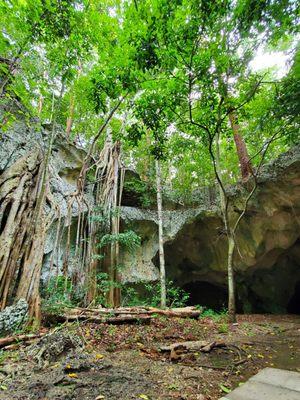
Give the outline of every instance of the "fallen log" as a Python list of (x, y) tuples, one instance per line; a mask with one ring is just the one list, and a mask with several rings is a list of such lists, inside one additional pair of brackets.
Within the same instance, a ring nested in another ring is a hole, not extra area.
[(162, 346), (158, 349), (163, 352), (169, 352), (179, 350), (179, 349), (192, 352), (195, 351), (209, 352), (210, 351), (215, 347), (220, 347), (225, 345), (225, 343), (221, 342), (195, 341), (185, 341), (187, 342), (182, 342), (174, 343), (168, 346)]
[(202, 311), (201, 309), (197, 309), (194, 307), (187, 307), (183, 308), (163, 309), (153, 308), (149, 308), (148, 313), (151, 315), (155, 314), (162, 315), (169, 317), (186, 318), (197, 318), (201, 315)]
[[(115, 324), (113, 325), (124, 324), (130, 324), (135, 323), (146, 324), (150, 324), (151, 320), (151, 316), (145, 315), (122, 315), (114, 317), (105, 317), (97, 315), (86, 313), (82, 313), (80, 314), (62, 314), (54, 316), (52, 314), (48, 316), (53, 321), (55, 318), (56, 322), (61, 322), (65, 321), (69, 322), (76, 321), (82, 321), (98, 323)], [(45, 315), (46, 320), (48, 315)]]
[(64, 313), (71, 316), (82, 315), (82, 314), (87, 315), (104, 316), (108, 315), (110, 317), (125, 315), (127, 316), (131, 315), (132, 316), (146, 315), (151, 316), (156, 315), (163, 315), (168, 317), (187, 318), (198, 318), (201, 314), (202, 310), (197, 309), (194, 307), (190, 307), (167, 309), (160, 309), (152, 307), (132, 307), (108, 308), (80, 308), (75, 308), (64, 309)]
[(0, 338), (0, 348), (4, 348), (4, 347), (17, 343), (17, 344), (23, 342), (29, 342), (35, 339), (39, 338), (45, 335), (48, 332), (41, 332), (43, 333), (33, 334), (27, 334), (10, 336), (2, 338)]
[(67, 321), (86, 321), (98, 323), (116, 324), (139, 323), (148, 324), (155, 315), (162, 315), (173, 318), (198, 318), (202, 311), (194, 307), (190, 307), (167, 309), (164, 310), (152, 307), (130, 307), (108, 308), (81, 308), (77, 307), (75, 308), (65, 308), (58, 314), (44, 313), (44, 319), (51, 323)]

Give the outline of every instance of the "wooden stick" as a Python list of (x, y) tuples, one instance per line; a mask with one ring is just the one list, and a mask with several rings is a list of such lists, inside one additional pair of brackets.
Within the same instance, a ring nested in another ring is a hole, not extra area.
[(5, 337), (0, 339), (0, 348), (2, 348), (12, 344), (17, 343), (23, 342), (30, 341), (33, 339), (39, 338), (45, 335), (48, 332), (42, 332), (44, 333), (32, 334), (27, 334), (11, 336)]

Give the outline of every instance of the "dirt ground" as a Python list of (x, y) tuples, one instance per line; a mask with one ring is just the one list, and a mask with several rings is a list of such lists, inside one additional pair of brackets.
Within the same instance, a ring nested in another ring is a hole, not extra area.
[[(161, 399), (202, 400), (215, 400), (244, 382), (261, 369), (268, 366), (292, 370), (300, 372), (300, 316), (240, 315), (237, 325), (228, 325), (224, 318), (202, 318), (198, 320), (155, 317), (149, 325), (126, 325), (72, 324), (64, 327), (73, 337), (78, 336), (84, 344), (84, 350), (72, 349), (41, 365), (29, 355), (27, 348), (22, 345), (17, 350), (2, 351), (0, 361), (0, 400), (69, 400), (132, 399), (157, 400)], [(159, 347), (177, 342), (201, 340), (224, 342), (229, 345), (227, 349), (217, 348), (206, 354), (198, 352), (184, 354), (180, 359), (171, 361), (169, 353), (161, 352)]]

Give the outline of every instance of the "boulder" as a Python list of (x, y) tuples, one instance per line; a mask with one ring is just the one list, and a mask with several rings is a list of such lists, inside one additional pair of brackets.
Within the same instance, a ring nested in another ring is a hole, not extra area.
[(0, 336), (4, 336), (13, 333), (18, 329), (22, 327), (27, 318), (28, 306), (27, 302), (23, 299), (19, 299), (17, 303), (7, 307), (2, 311), (0, 313)]

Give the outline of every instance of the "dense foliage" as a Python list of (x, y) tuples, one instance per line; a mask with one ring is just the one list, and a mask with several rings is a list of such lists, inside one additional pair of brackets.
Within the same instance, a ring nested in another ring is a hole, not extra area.
[[(212, 184), (214, 180), (208, 142), (215, 146), (214, 139), (217, 131), (221, 132), (220, 140), (222, 172), (225, 182), (235, 181), (239, 176), (238, 160), (227, 115), (233, 110), (238, 110), (240, 130), (255, 165), (260, 160), (254, 155), (278, 129), (280, 137), (268, 153), (267, 158), (274, 157), (298, 139), (299, 117), (299, 103), (295, 99), (299, 94), (299, 57), (297, 47), (297, 14), (296, 3), (292, 1), (218, 1), (214, 2), (195, 0), (172, 2), (162, 0), (133, 2), (64, 0), (56, 1), (5, 0), (1, 4), (1, 102), (6, 109), (1, 121), (4, 128), (15, 118), (11, 105), (11, 98), (27, 116), (39, 116), (43, 123), (52, 119), (53, 107), (59, 107), (58, 118), (62, 126), (68, 123), (72, 139), (84, 144), (95, 134), (105, 116), (122, 95), (127, 97), (110, 124), (114, 136), (122, 140), (127, 164), (133, 164), (146, 181), (152, 181), (154, 175), (153, 156), (164, 160), (164, 179), (166, 188), (182, 196), (186, 190)], [(285, 77), (278, 79), (274, 70), (252, 71), (251, 61), (260, 49), (267, 51), (283, 50), (290, 55)], [(99, 145), (104, 141), (100, 136)]]

